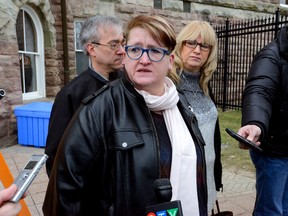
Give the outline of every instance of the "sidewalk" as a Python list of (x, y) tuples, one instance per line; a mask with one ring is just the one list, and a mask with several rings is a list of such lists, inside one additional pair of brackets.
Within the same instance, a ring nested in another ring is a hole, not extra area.
[[(247, 216), (252, 215), (255, 197), (255, 179), (253, 175), (249, 173), (236, 174), (236, 173), (223, 170), (223, 181), (224, 189), (223, 193), (219, 192), (218, 197), (220, 208), (223, 211), (233, 211), (234, 216)], [(29, 159), (32, 154), (44, 154), (44, 148), (29, 147), (18, 145), (14, 145), (0, 150), (8, 165), (12, 174), (15, 178), (21, 169), (25, 166)], [(46, 174), (45, 167), (41, 169), (41, 170), (36, 178), (30, 187), (28, 191), (28, 196), (24, 199), (30, 211), (32, 216), (42, 216), (42, 206), (45, 195), (48, 179)], [(0, 189), (3, 188), (2, 182), (0, 185)]]
[(220, 210), (225, 211), (232, 211), (234, 216), (251, 216), (253, 211), (256, 194), (255, 187), (255, 176), (250, 173), (245, 173), (237, 174), (234, 172), (228, 172), (223, 169), (223, 175), (222, 179), (224, 187), (223, 193), (218, 192), (218, 198), (219, 202)]

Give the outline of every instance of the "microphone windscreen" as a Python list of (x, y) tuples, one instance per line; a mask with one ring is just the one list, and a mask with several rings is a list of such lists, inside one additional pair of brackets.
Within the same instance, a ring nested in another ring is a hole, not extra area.
[(170, 180), (167, 178), (161, 178), (163, 179), (159, 179), (155, 180), (154, 185), (154, 192), (157, 200), (161, 203), (165, 202), (169, 202), (171, 200), (172, 196), (172, 188)]
[(172, 197), (172, 188), (170, 180), (167, 178), (161, 178), (163, 179), (159, 179), (155, 180), (154, 185), (154, 191), (156, 198), (159, 203), (159, 204), (154, 205), (150, 206), (146, 206), (146, 216), (167, 215), (179, 216), (183, 216), (182, 208), (180, 200), (176, 200), (171, 202), (170, 201)]
[(164, 186), (168, 186), (172, 187), (171, 184), (170, 180), (167, 178), (160, 178), (162, 179), (158, 179), (154, 181), (154, 188), (156, 188)]

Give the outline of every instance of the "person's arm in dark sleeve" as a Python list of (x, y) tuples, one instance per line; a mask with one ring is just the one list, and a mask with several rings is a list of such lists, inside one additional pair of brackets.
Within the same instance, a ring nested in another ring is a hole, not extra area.
[(46, 162), (46, 171), (49, 178), (51, 176), (50, 175), (58, 146), (65, 131), (75, 111), (72, 103), (72, 99), (70, 95), (65, 92), (60, 92), (55, 99), (52, 109), (50, 117), (49, 124), (48, 132), (46, 141), (45, 152), (49, 157)]
[[(51, 174), (43, 206), (43, 212), (45, 216), (51, 215), (58, 216), (84, 215), (83, 205), (85, 205), (85, 200), (89, 195), (86, 190), (88, 186), (86, 184), (87, 180), (87, 175), (92, 172), (92, 168), (95, 164), (99, 153), (98, 136), (96, 130), (97, 127), (95, 122), (92, 121), (96, 119), (86, 108), (85, 110), (79, 109), (74, 116), (69, 125), (60, 143)], [(98, 173), (94, 169), (93, 172)]]
[(271, 118), (272, 112), (272, 104), (274, 103), (280, 83), (280, 72), (281, 64), (277, 58), (275, 53), (270, 50), (266, 50), (265, 52), (261, 52), (254, 60), (250, 69), (248, 77), (245, 88), (243, 93), (242, 120), (242, 126), (249, 124), (255, 124), (261, 127), (262, 133), (262, 137), (266, 135), (269, 126), (269, 122)]

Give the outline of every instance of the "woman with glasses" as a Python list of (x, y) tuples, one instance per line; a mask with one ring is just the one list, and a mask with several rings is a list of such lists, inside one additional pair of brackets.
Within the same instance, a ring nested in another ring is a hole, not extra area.
[(199, 127), (205, 142), (205, 151), (208, 193), (208, 212), (211, 212), (217, 196), (217, 192), (222, 188), (222, 167), (220, 159), (221, 153), (221, 142), (219, 125), (218, 120), (218, 113), (216, 107), (213, 102), (213, 96), (209, 87), (209, 81), (217, 67), (217, 42), (215, 32), (209, 23), (195, 20), (191, 22), (181, 30), (177, 37), (177, 43), (173, 52), (175, 57), (174, 68), (180, 76), (181, 80), (173, 80), (179, 83), (178, 89), (183, 92), (193, 109), (198, 121)]
[[(132, 216), (161, 215), (176, 215), (180, 210), (179, 206), (175, 208), (161, 209), (165, 212), (146, 212), (146, 207), (158, 204), (164, 201), (171, 201), (168, 195), (165, 199), (165, 191), (170, 186), (157, 183), (159, 179), (170, 180), (172, 187), (172, 200), (181, 200), (183, 215), (188, 216), (207, 216), (207, 192), (205, 174), (204, 141), (198, 128), (196, 119), (184, 96), (178, 93), (174, 84), (167, 76), (176, 78), (177, 74), (171, 71), (174, 58), (171, 54), (176, 42), (175, 34), (171, 26), (163, 19), (157, 16), (140, 15), (131, 20), (127, 25), (124, 63), (126, 72), (126, 77), (107, 84), (100, 90), (83, 101), (83, 106), (74, 117), (62, 140), (50, 178), (43, 209), (45, 215), (62, 216), (71, 215)], [(164, 196), (160, 197), (153, 191), (164, 190)]]

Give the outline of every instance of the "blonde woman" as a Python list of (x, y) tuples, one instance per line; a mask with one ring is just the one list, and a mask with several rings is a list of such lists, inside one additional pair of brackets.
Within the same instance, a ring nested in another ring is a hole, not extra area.
[(221, 142), (218, 118), (218, 113), (216, 107), (213, 102), (213, 96), (209, 88), (209, 81), (217, 67), (217, 44), (216, 35), (211, 25), (207, 22), (194, 20), (184, 27), (177, 37), (177, 43), (173, 52), (174, 56), (174, 70), (180, 75), (180, 79), (173, 79), (179, 84), (178, 86), (179, 90), (183, 91), (193, 109), (198, 121), (199, 127), (205, 142), (205, 153), (207, 172), (208, 200), (208, 212), (211, 212), (212, 208), (217, 196), (217, 192), (222, 188), (222, 167), (220, 159), (221, 147)]

